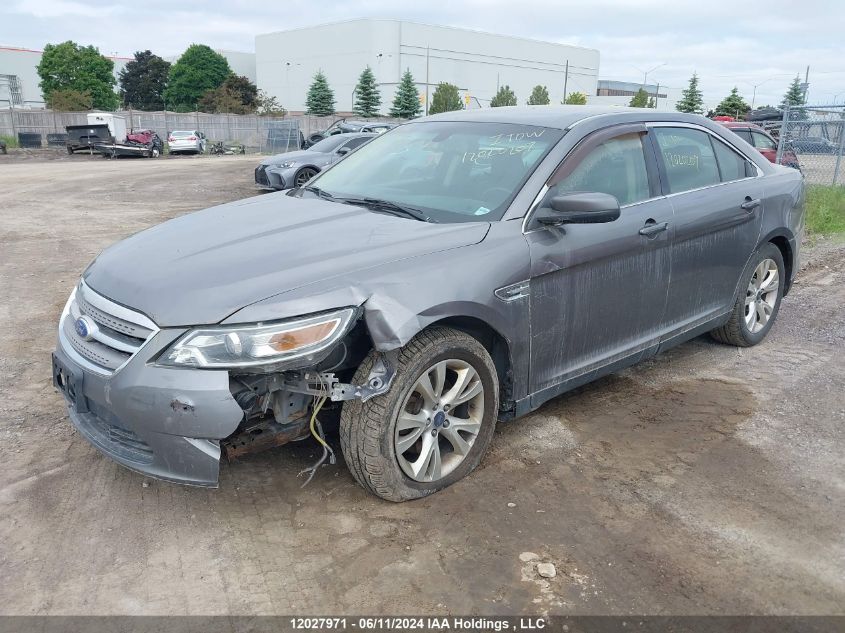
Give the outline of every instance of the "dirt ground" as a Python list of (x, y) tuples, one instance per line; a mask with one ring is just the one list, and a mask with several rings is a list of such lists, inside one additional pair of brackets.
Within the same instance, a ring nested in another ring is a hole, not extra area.
[[(186, 488), (150, 480), (111, 463), (71, 429), (62, 399), (50, 385), (50, 360), (58, 315), (81, 271), (101, 249), (122, 237), (181, 213), (253, 194), (254, 157), (206, 157), (193, 160), (18, 160), (0, 156), (0, 553), (0, 614), (281, 614), (297, 612), (367, 614), (824, 614), (845, 613), (845, 310), (845, 247), (834, 244), (816, 247), (764, 345), (742, 351), (699, 338), (651, 361), (554, 400), (526, 419), (500, 425), (490, 454), (471, 477), (428, 499), (396, 506), (366, 495), (341, 464), (323, 468), (307, 489), (295, 475), (317, 455), (312, 442), (301, 442), (223, 466), (219, 490)], [(558, 576), (546, 581), (536, 574), (536, 561), (554, 562)]]

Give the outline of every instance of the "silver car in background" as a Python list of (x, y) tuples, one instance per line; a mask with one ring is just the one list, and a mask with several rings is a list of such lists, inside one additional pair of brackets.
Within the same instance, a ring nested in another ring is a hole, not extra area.
[(374, 133), (348, 133), (334, 135), (316, 143), (306, 150), (301, 150), (274, 155), (262, 161), (255, 170), (255, 183), (261, 188), (271, 190), (280, 190), (301, 187), (324, 168), (336, 162), (350, 152), (378, 135)]
[(171, 154), (186, 152), (196, 153), (201, 154), (205, 152), (206, 146), (206, 139), (204, 134), (196, 130), (191, 130), (187, 131), (181, 130), (173, 130), (168, 136), (168, 147)]

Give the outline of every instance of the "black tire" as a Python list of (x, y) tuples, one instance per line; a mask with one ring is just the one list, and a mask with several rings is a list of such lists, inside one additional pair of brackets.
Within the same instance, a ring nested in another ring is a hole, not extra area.
[[(443, 327), (434, 327), (419, 334), (400, 350), (396, 375), (389, 391), (366, 402), (355, 400), (345, 402), (341, 413), (340, 426), (341, 447), (348, 466), (355, 480), (369, 492), (386, 500), (400, 502), (423, 497), (445, 488), (466, 476), (476, 468), (487, 449), (494, 434), (498, 410), (498, 378), (493, 362), (484, 346), (476, 339), (462, 332)], [(478, 375), (484, 390), (484, 404), (480, 430), (466, 456), (449, 474), (434, 482), (419, 482), (408, 477), (398, 463), (394, 441), (396, 420), (414, 384), (424, 371), (436, 363), (448, 359), (458, 359), (471, 365)], [(372, 351), (358, 369), (353, 380), (355, 384), (363, 384), (369, 375), (376, 354)]]
[[(777, 316), (782, 298), (786, 280), (785, 275), (785, 268), (782, 255), (779, 249), (773, 243), (767, 243), (758, 249), (750, 261), (743, 275), (737, 299), (728, 321), (722, 326), (711, 331), (711, 336), (716, 340), (722, 343), (739, 347), (748, 347), (758, 344), (765, 338), (775, 321)], [(778, 274), (778, 282), (777, 293), (771, 314), (763, 327), (755, 332), (751, 331), (746, 322), (746, 299), (749, 295), (748, 289), (759, 264), (767, 259), (775, 262)]]
[(317, 174), (319, 170), (311, 167), (304, 167), (295, 174), (294, 180), (294, 187), (301, 187), (305, 185), (311, 178)]

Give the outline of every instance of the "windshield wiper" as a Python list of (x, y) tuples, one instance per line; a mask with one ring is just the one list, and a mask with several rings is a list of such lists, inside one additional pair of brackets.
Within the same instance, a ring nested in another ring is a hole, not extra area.
[(345, 198), (336, 198), (333, 200), (349, 204), (364, 206), (379, 211), (383, 211), (395, 215), (399, 215), (426, 222), (433, 223), (437, 222), (421, 210), (411, 206), (399, 204), (391, 201), (368, 197), (356, 198)]
[(336, 201), (335, 197), (331, 194), (323, 190), (316, 186), (311, 185), (303, 187), (303, 190), (307, 191), (314, 194), (318, 197), (324, 199), (332, 201)]

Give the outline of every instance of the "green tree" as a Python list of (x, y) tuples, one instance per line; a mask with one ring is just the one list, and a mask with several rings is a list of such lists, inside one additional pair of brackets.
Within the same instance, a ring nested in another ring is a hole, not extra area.
[(70, 40), (57, 45), (47, 44), (37, 68), (40, 79), (40, 86), (47, 102), (52, 102), (51, 96), (56, 91), (72, 91), (89, 94), (94, 108), (105, 110), (112, 110), (117, 107), (119, 100), (114, 90), (115, 80), (113, 73), (114, 65), (113, 61), (101, 55), (96, 47), (90, 46), (83, 47)]
[(328, 83), (327, 78), (320, 69), (315, 75), (306, 97), (307, 114), (318, 116), (328, 116), (334, 114), (335, 110), (335, 99), (334, 94)]
[(47, 102), (50, 109), (57, 111), (71, 112), (76, 111), (85, 111), (93, 109), (93, 100), (89, 91), (81, 91), (70, 89), (53, 90)]
[(781, 107), (788, 106), (797, 106), (804, 105), (804, 95), (799, 76), (796, 76), (791, 83), (781, 102)]
[(120, 97), (124, 105), (143, 110), (162, 110), (164, 106), (164, 93), (167, 83), (170, 63), (148, 50), (135, 52), (133, 61), (128, 62), (119, 73)]
[(418, 116), (422, 110), (420, 102), (420, 96), (415, 84), (413, 77), (409, 69), (406, 69), (402, 76), (396, 92), (394, 98), (390, 111), (390, 116), (400, 118), (412, 118)]
[(737, 87), (734, 87), (726, 97), (715, 107), (715, 116), (728, 116), (737, 117), (745, 114), (751, 110), (750, 106), (739, 93)]
[(527, 105), (548, 105), (550, 102), (549, 93), (546, 86), (538, 85), (533, 88), (531, 95), (527, 101)]
[(197, 109), (204, 112), (217, 113), (252, 114), (257, 108), (258, 89), (247, 77), (231, 74), (220, 87), (206, 92), (198, 101)]
[(636, 93), (634, 94), (629, 103), (629, 107), (644, 108), (649, 107), (649, 98), (648, 94), (644, 88), (640, 87)]
[(283, 117), (287, 115), (287, 110), (280, 104), (275, 96), (269, 95), (264, 91), (259, 88), (256, 100), (256, 110), (259, 116), (266, 116)]
[(587, 95), (581, 92), (574, 92), (570, 93), (562, 103), (568, 105), (586, 105), (587, 101)]
[(681, 112), (702, 114), (703, 110), (703, 95), (698, 86), (699, 81), (696, 73), (694, 73), (689, 81), (688, 87), (682, 91), (682, 99), (676, 103), (676, 110)]
[(651, 109), (655, 109), (657, 106), (655, 97), (649, 97), (647, 107)]
[(362, 71), (355, 89), (355, 101), (353, 107), (353, 112), (357, 115), (365, 117), (374, 117), (378, 115), (381, 104), (381, 95), (374, 75), (369, 65)]
[(164, 92), (164, 100), (168, 108), (178, 111), (190, 111), (196, 108), (201, 97), (208, 91), (220, 87), (232, 72), (226, 59), (206, 45), (192, 44), (170, 68), (167, 86)]
[(490, 107), (514, 106), (517, 105), (517, 99), (514, 92), (510, 88), (508, 84), (500, 87), (490, 103)]
[(460, 97), (457, 86), (444, 82), (439, 83), (432, 96), (428, 114), (434, 114), (444, 112), (454, 111), (463, 109), (463, 103)]

